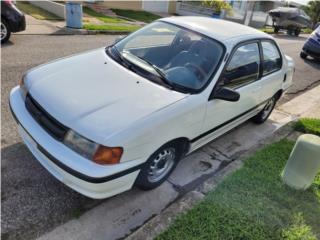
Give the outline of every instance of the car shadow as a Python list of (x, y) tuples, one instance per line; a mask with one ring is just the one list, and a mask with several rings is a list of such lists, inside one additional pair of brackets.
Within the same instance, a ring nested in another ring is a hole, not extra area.
[[(104, 231), (111, 235), (120, 235), (123, 230), (130, 231), (132, 226), (137, 227), (141, 218), (145, 218), (145, 214), (150, 217), (155, 212), (161, 211), (168, 203), (172, 202), (176, 194), (172, 187), (169, 183), (164, 183), (159, 187), (150, 191), (145, 191), (135, 188), (112, 197), (100, 200), (96, 200), (88, 198), (74, 191), (57, 180), (45, 169), (41, 165), (32, 155), (23, 143), (17, 143), (2, 149), (2, 187), (2, 238), (19, 240), (30, 239), (34, 239), (38, 236), (48, 233), (60, 225), (65, 223), (69, 220), (76, 219), (89, 210), (95, 211), (99, 222), (97, 225), (105, 228)], [(155, 199), (159, 196), (161, 204), (152, 204), (148, 205), (151, 199)], [(119, 239), (110, 235), (110, 239)]]
[(2, 192), (1, 196), (2, 208), (2, 236), (9, 236), (10, 239), (30, 239), (41, 233), (48, 231), (72, 218), (78, 217), (84, 212), (100, 204), (103, 200), (94, 200), (77, 193), (54, 178), (32, 155), (24, 144), (17, 143), (1, 149), (2, 161), (1, 170)]
[(294, 36), (283, 34), (272, 34), (273, 37), (277, 39), (292, 40), (301, 41), (305, 41), (309, 38), (306, 36)]
[(15, 44), (13, 42), (9, 40), (9, 41), (5, 43), (1, 43), (1, 48), (5, 48), (13, 45)]

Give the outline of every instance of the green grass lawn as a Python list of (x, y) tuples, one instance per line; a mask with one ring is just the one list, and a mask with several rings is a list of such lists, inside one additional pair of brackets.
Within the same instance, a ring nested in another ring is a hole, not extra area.
[(259, 30), (264, 32), (270, 34), (274, 33), (274, 29), (272, 28), (265, 28), (267, 27), (263, 28), (259, 29)]
[[(273, 34), (274, 33), (274, 29), (269, 27), (263, 27), (265, 28), (260, 28), (259, 30), (269, 34)], [(313, 30), (309, 28), (304, 28), (306, 29), (301, 29), (301, 33), (309, 34), (312, 33)]]
[(83, 7), (83, 12), (91, 16), (96, 18), (105, 23), (125, 23), (128, 22), (124, 20), (119, 18), (107, 16), (97, 12), (87, 7)]
[(306, 29), (302, 29), (302, 33), (309, 34), (310, 34), (314, 31), (313, 30), (309, 28), (304, 28)]
[(18, 9), (27, 14), (32, 16), (33, 17), (40, 20), (63, 20), (63, 19), (49, 12), (38, 7), (28, 3), (29, 2), (17, 1), (16, 4), (18, 8)]
[(320, 136), (320, 119), (310, 118), (302, 118), (298, 120), (299, 121), (295, 123), (294, 128), (297, 131), (301, 131), (299, 132), (314, 134)]
[(132, 32), (140, 28), (139, 26), (133, 25), (106, 25), (108, 24), (102, 25), (88, 24), (84, 24), (83, 27), (83, 29), (92, 30), (97, 30), (114, 31)]
[(117, 15), (125, 17), (139, 21), (149, 23), (162, 17), (160, 16), (149, 12), (143, 11), (128, 10), (120, 9), (113, 9), (111, 10), (117, 14)]
[(182, 239), (187, 240), (191, 239), (198, 240), (212, 239), (217, 240), (272, 240), (276, 239), (299, 240), (314, 240), (320, 237), (320, 176), (319, 173), (313, 184), (307, 191), (299, 191), (293, 190), (282, 183), (280, 176), (295, 142), (283, 140), (266, 147), (259, 151), (245, 161), (244, 167), (228, 177), (217, 187), (215, 191), (211, 192), (198, 204), (192, 209), (177, 218), (167, 231), (159, 235), (156, 239), (161, 240), (167, 239), (169, 240)]

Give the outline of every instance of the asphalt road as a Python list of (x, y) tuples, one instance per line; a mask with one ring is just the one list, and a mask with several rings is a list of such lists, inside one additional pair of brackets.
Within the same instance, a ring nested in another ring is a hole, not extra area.
[(294, 37), (280, 34), (282, 35), (275, 36), (277, 41), (280, 45), (285, 54), (293, 58), (295, 62), (295, 71), (293, 84), (285, 95), (284, 95), (279, 103), (281, 104), (293, 98), (307, 90), (316, 86), (320, 84), (320, 63), (308, 57), (306, 60), (301, 59), (299, 55), (303, 45), (308, 35), (303, 35), (299, 37)]
[[(8, 97), (10, 89), (18, 84), (24, 72), (33, 67), (57, 58), (69, 55), (90, 49), (97, 48), (112, 43), (117, 36), (94, 35), (88, 36), (62, 36), (28, 35), (13, 35), (10, 43), (2, 46), (2, 59), (1, 66), (2, 70), (1, 87), (2, 93), (1, 98), (2, 130), (1, 134), (2, 174), (2, 235), (2, 239), (32, 239), (50, 230), (69, 219), (77, 216), (82, 212), (100, 203), (100, 201), (89, 199), (71, 190), (63, 185), (42, 168), (22, 143), (17, 133), (16, 125), (10, 113), (8, 106)], [(320, 84), (320, 64), (312, 60), (303, 60), (299, 58), (299, 53), (306, 38), (302, 37), (297, 38), (284, 35), (276, 38), (285, 53), (293, 57), (296, 62), (296, 69), (294, 83), (289, 92), (281, 101), (287, 101), (308, 89)], [(90, 71), (90, 64), (87, 69)]]

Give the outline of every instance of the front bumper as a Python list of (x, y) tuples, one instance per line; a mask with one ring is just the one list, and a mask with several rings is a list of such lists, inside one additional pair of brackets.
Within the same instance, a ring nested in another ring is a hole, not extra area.
[(76, 191), (86, 196), (93, 198), (106, 198), (130, 189), (134, 183), (137, 176), (144, 161), (143, 159), (138, 159), (110, 166), (105, 166), (99, 165), (84, 158), (67, 147), (62, 143), (53, 138), (43, 129), (39, 125), (32, 117), (27, 110), (20, 92), (20, 88), (16, 87), (11, 91), (10, 98), (10, 106), (12, 113), (18, 124), (19, 133), (29, 149), (36, 158), (52, 175), (65, 184)]

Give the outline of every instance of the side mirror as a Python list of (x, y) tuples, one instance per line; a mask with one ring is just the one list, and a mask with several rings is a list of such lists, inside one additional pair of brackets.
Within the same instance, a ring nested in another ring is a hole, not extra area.
[(219, 99), (227, 101), (235, 102), (239, 100), (240, 98), (240, 94), (237, 92), (229, 88), (223, 87), (216, 90), (212, 95), (211, 93), (210, 99)]

